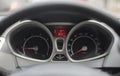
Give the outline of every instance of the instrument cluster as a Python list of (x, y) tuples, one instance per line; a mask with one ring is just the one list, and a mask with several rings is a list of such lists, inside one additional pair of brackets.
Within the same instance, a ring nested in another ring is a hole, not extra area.
[(67, 61), (78, 62), (92, 60), (102, 57), (106, 56), (109, 52), (110, 46), (112, 45), (113, 39), (111, 32), (105, 27), (106, 25), (97, 21), (91, 20), (81, 22), (77, 24), (73, 23), (65, 22), (54, 22), (42, 24), (39, 22), (30, 20), (26, 20), (19, 23), (17, 23), (14, 25), (12, 26), (14, 27), (10, 33), (8, 37), (8, 44), (11, 49), (12, 53), (19, 57), (35, 61), (43, 62), (52, 61)]

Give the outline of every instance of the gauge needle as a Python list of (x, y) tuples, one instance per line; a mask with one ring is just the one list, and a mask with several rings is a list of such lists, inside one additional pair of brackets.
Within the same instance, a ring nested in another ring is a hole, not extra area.
[(82, 48), (75, 52), (74, 51), (74, 55), (79, 53), (83, 51), (87, 51), (87, 46), (83, 46)]
[(37, 51), (38, 49), (38, 47), (31, 47), (29, 48), (24, 48), (24, 50), (26, 50)]
[(24, 48), (24, 50), (34, 50), (34, 48)]

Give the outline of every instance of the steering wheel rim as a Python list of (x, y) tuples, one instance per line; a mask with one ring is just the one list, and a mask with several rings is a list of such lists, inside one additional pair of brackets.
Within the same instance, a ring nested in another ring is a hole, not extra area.
[(115, 18), (102, 11), (101, 11), (94, 9), (93, 9), (89, 7), (87, 7), (83, 5), (77, 4), (73, 2), (63, 2), (65, 3), (61, 2), (55, 2), (53, 3), (44, 3), (40, 4), (40, 3), (34, 5), (34, 4), (22, 9), (15, 11), (17, 12), (12, 13), (8, 16), (0, 21), (0, 35), (10, 26), (16, 22), (20, 20), (30, 16), (31, 15), (33, 15), (37, 13), (35, 12), (39, 12), (39, 14), (44, 12), (55, 11), (60, 11), (75, 12), (87, 14), (91, 17), (96, 18), (98, 20), (103, 22), (107, 24), (114, 29), (115, 29), (115, 30), (120, 36), (119, 28), (120, 30), (120, 25), (119, 21)]
[(33, 67), (30, 67), (21, 71), (19, 71), (15, 73), (10, 75), (11, 76), (110, 76), (110, 75), (106, 73), (101, 71), (101, 70), (89, 68), (77, 63), (61, 63), (63, 62), (59, 63), (55, 62), (57, 63), (46, 63), (42, 65), (38, 65)]

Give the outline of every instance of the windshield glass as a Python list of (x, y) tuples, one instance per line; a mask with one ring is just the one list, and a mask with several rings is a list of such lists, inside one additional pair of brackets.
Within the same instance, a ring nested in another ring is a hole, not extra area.
[[(101, 9), (106, 10), (112, 14), (118, 17), (120, 17), (120, 0), (75, 0), (81, 3), (89, 5), (93, 7)], [(0, 0), (0, 14), (4, 14), (9, 13), (12, 11), (18, 9), (16, 8), (20, 8), (28, 4), (38, 2), (42, 2), (46, 0)], [(54, 0), (49, 0), (49, 1), (53, 1)], [(68, 1), (70, 0), (66, 0)], [(55, 0), (56, 1), (58, 0)]]

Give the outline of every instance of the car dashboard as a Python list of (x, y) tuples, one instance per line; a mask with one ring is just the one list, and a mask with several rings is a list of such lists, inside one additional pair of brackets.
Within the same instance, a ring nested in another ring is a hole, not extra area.
[(69, 23), (63, 22), (65, 23), (59, 22), (49, 23), (45, 23), (45, 25), (42, 24), (38, 22), (29, 20), (25, 20), (17, 23), (13, 25), (10, 30), (8, 30), (9, 32), (7, 36), (8, 39), (7, 42), (10, 48), (15, 55), (20, 57), (23, 58), (35, 61), (45, 62), (50, 61), (67, 61), (78, 62), (91, 60), (99, 58), (104, 56), (108, 54), (108, 51), (110, 47), (113, 43), (114, 38), (113, 37), (110, 31), (105, 28), (104, 26), (105, 25), (94, 20), (90, 20), (79, 23), (75, 25), (74, 23)]
[(74, 63), (78, 63), (86, 66), (93, 67), (101, 68), (104, 67), (120, 67), (120, 61), (118, 61), (120, 57), (119, 52), (119, 48), (118, 43), (119, 45), (119, 35), (110, 27), (106, 24), (96, 19), (87, 16), (82, 14), (83, 15), (78, 15), (73, 13), (69, 13), (69, 14), (65, 12), (61, 14), (57, 12), (52, 12), (48, 13), (45, 13), (41, 15), (34, 15), (30, 17), (26, 18), (15, 23), (12, 26), (8, 27), (6, 31), (1, 35), (0, 40), (1, 43), (0, 46), (1, 53), (0, 58), (1, 64), (0, 62), (0, 67), (2, 67), (8, 70), (15, 70), (19, 68), (24, 68), (28, 67), (32, 65), (41, 64), (41, 65), (47, 62), (52, 62), (61, 63), (59, 62), (67, 63), (71, 62)]

